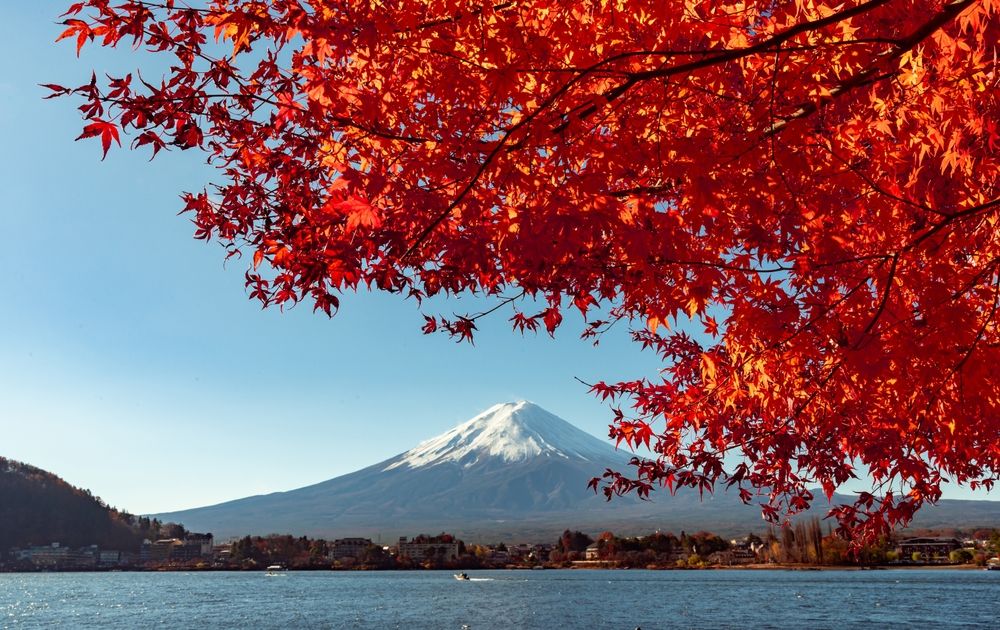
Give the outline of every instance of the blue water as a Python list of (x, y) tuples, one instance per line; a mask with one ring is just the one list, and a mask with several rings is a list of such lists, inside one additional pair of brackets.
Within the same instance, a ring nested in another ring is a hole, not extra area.
[(864, 627), (957, 628), (1000, 628), (1000, 572), (970, 571), (640, 571), (471, 571), (472, 582), (458, 582), (448, 572), (292, 572), (276, 578), (261, 573), (168, 573), (0, 574), (0, 628), (134, 628), (141, 627), (192, 628), (526, 628), (644, 628), (860, 628)]

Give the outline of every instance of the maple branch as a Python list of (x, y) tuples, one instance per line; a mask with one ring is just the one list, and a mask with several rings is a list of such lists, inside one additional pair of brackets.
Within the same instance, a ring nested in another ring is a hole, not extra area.
[[(137, 4), (147, 7), (152, 7), (170, 10), (173, 11), (177, 10), (176, 6), (145, 0), (135, 0)], [(215, 10), (198, 8), (192, 6), (186, 2), (181, 2), (183, 10), (210, 15), (217, 15), (219, 12)]]
[(898, 59), (958, 15), (977, 0), (957, 0), (947, 5), (939, 13), (923, 24), (907, 37), (893, 43), (893, 51), (884, 53), (880, 59), (876, 59), (873, 66), (853, 76), (829, 90), (829, 94), (816, 100), (802, 103), (792, 115), (772, 124), (771, 128), (766, 132), (765, 137), (778, 133), (792, 121), (809, 116), (844, 94), (854, 89), (880, 81), (898, 74), (898, 69), (878, 75), (879, 65)]
[(764, 274), (779, 273), (785, 271), (791, 271), (795, 268), (778, 264), (773, 267), (746, 267), (720, 261), (707, 261), (688, 259), (682, 259), (662, 258), (656, 257), (649, 263), (655, 265), (662, 264), (667, 265), (700, 267), (706, 267), (749, 274)]
[[(776, 49), (774, 55), (774, 62), (772, 66), (772, 75), (770, 85), (769, 103), (768, 106), (771, 119), (775, 119), (775, 100), (779, 70), (779, 62), (782, 48), (780, 44)], [(777, 164), (776, 155), (776, 137), (770, 136), (770, 164), (773, 166)], [(779, 169), (781, 177), (785, 185), (786, 189), (793, 197), (796, 204), (800, 205), (798, 197), (792, 190), (783, 169)]]
[(810, 266), (816, 268), (821, 268), (840, 265), (877, 260), (882, 261), (888, 260), (891, 256), (890, 254), (870, 254), (868, 255), (862, 255), (830, 261), (814, 263)]
[[(899, 58), (959, 14), (977, 0), (956, 0), (904, 39), (880, 38), (864, 40), (864, 43), (889, 43), (893, 48), (892, 52), (877, 60), (875, 65), (840, 83), (817, 101), (810, 101), (800, 104), (794, 113), (772, 124), (763, 137), (769, 138), (781, 131), (791, 122), (811, 115), (840, 96), (854, 89), (877, 82), (896, 75), (898, 70), (876, 75), (879, 65)], [(755, 46), (716, 54), (709, 58), (663, 69), (632, 73), (624, 83), (602, 94), (603, 98), (609, 102), (621, 96), (639, 82), (689, 72), (720, 63), (727, 62), (775, 48), (778, 55), (784, 42), (802, 33), (818, 29), (876, 8), (890, 0), (872, 0), (872, 1), (824, 18), (796, 25)], [(583, 119), (597, 111), (598, 106), (592, 103), (576, 108), (578, 118)], [(552, 130), (558, 134), (569, 126), (569, 117), (575, 110), (560, 115), (565, 121)]]
[(994, 268), (1000, 263), (1000, 257), (995, 257), (988, 262), (970, 281), (966, 283), (965, 287), (957, 291), (952, 294), (952, 301), (957, 300), (972, 290), (983, 278), (992, 273)]
[[(788, 343), (835, 310), (863, 287), (871, 280), (872, 276), (868, 275), (840, 298), (812, 317), (785, 339), (780, 340), (771, 345), (769, 349), (776, 349)], [(785, 421), (786, 428), (791, 428), (790, 422), (804, 411), (841, 368), (844, 362), (843, 357), (811, 393), (807, 400)], [(710, 399), (718, 395), (723, 383), (719, 382), (709, 388), (698, 398), (689, 402), (686, 406), (688, 410), (700, 406)], [(894, 275), (899, 254), (888, 256), (859, 257), (859, 261), (871, 258), (881, 259), (880, 267), (888, 260), (894, 261), (889, 275), (890, 279), (887, 286), (891, 287), (891, 279)], [(888, 296), (886, 292), (880, 305), (879, 312), (872, 321), (861, 338), (872, 328), (884, 308)], [(740, 363), (740, 367), (747, 365), (756, 356), (761, 356), (763, 351), (747, 357)], [(724, 382), (729, 382), (732, 378), (732, 371), (725, 376)]]
[(841, 356), (834, 367), (830, 370), (826, 376), (822, 378), (809, 395), (806, 400), (796, 407), (791, 415), (791, 417), (786, 425), (786, 428), (791, 428), (790, 421), (799, 418), (811, 404), (815, 399), (824, 389), (843, 366), (845, 362), (845, 357)]
[(904, 252), (914, 249), (926, 240), (946, 227), (953, 222), (960, 221), (971, 216), (1000, 207), (1000, 198), (952, 213), (947, 214), (945, 219), (935, 224), (923, 234), (914, 240), (904, 248)]
[(863, 341), (874, 329), (878, 321), (881, 317), (887, 305), (896, 273), (899, 260), (899, 253), (892, 254), (890, 267), (885, 282), (885, 286), (878, 306), (874, 316), (853, 345), (854, 350), (859, 349)]
[[(801, 326), (791, 333), (791, 335), (772, 344), (771, 348), (776, 349), (787, 344), (801, 334), (812, 327), (819, 321), (835, 310), (869, 282), (872, 278), (871, 273), (862, 279), (861, 281), (839, 298), (815, 315), (811, 317)], [(880, 268), (889, 257), (885, 255), (880, 263)]]
[(995, 284), (993, 300), (990, 312), (985, 316), (983, 321), (976, 334), (974, 339), (960, 360), (951, 368), (946, 376), (941, 380), (940, 384), (936, 389), (933, 396), (929, 397), (924, 407), (924, 415), (942, 395), (949, 382), (958, 374), (972, 355), (974, 351), (982, 341), (989, 323), (994, 319), (1000, 302), (1000, 274), (997, 274)]
[[(768, 52), (799, 35), (816, 30), (871, 11), (891, 2), (891, 0), (869, 0), (869, 1), (822, 18), (797, 24), (757, 44), (743, 48), (722, 51), (711, 54), (715, 51), (705, 51), (712, 56), (707, 58), (673, 66), (631, 73), (628, 79), (619, 85), (600, 94), (605, 101), (610, 102), (622, 96), (640, 82), (688, 73), (718, 64), (737, 60), (763, 52)], [(576, 114), (579, 119), (585, 118), (597, 111), (598, 106), (590, 103)], [(568, 127), (570, 112), (561, 116), (566, 120), (551, 131), (556, 134)], [(964, 3), (969, 3), (975, 0), (960, 0)]]
[(638, 195), (658, 195), (664, 193), (676, 192), (677, 188), (676, 184), (672, 182), (666, 184), (642, 186), (638, 186), (630, 188), (613, 190), (608, 193), (610, 196), (618, 198), (625, 198)]
[[(436, 216), (432, 220), (417, 236), (414, 241), (401, 256), (401, 260), (405, 260), (454, 210), (461, 202), (464, 197), (475, 185), (491, 163), (506, 145), (508, 140), (515, 132), (531, 123), (538, 115), (550, 107), (575, 84), (583, 80), (587, 75), (608, 64), (635, 55), (631, 50), (630, 52), (613, 55), (597, 62), (570, 80), (543, 100), (535, 109), (524, 116), (516, 123), (504, 131), (503, 136), (485, 158), (467, 184), (450, 204)], [(508, 150), (513, 151), (520, 147), (519, 143)], [(884, 2), (889, 0), (871, 0), (873, 1)]]
[(866, 172), (837, 153), (831, 147), (821, 143), (811, 143), (807, 146), (813, 146), (821, 149), (827, 152), (843, 164), (877, 193), (905, 204), (935, 214), (948, 216), (945, 213), (935, 209), (924, 203), (920, 203), (892, 193), (879, 186)]
[[(652, 49), (648, 50), (637, 50), (619, 53), (598, 62), (601, 66), (632, 57), (702, 57), (719, 54), (720, 50), (705, 49), (701, 50), (681, 49)], [(515, 72), (526, 73), (575, 74), (595, 74), (599, 72), (605, 73), (609, 76), (619, 76), (630, 77), (636, 72), (627, 70), (618, 70), (596, 69), (592, 66), (588, 67), (578, 66), (515, 66), (507, 69)], [(858, 38), (849, 40), (827, 41), (812, 45), (798, 45), (780, 46), (781, 52), (803, 52), (845, 46), (861, 45), (898, 44), (901, 40), (894, 38), (873, 38)], [(451, 54), (431, 49), (425, 49), (430, 53), (451, 57)], [(723, 95), (712, 93), (718, 96)]]
[[(451, 16), (423, 22), (413, 27), (417, 30), (424, 30), (434, 28), (438, 26), (455, 23), (468, 17), (474, 17), (482, 15), (486, 9), (481, 8), (465, 13), (459, 12)], [(494, 12), (502, 11), (512, 6), (516, 3), (512, 1), (502, 2), (491, 7)], [(399, 33), (409, 32), (407, 29), (398, 29), (394, 32)]]
[(527, 290), (522, 290), (519, 294), (507, 298), (503, 298), (500, 302), (489, 309), (472, 316), (468, 316), (464, 318), (474, 322), (481, 318), (489, 315), (505, 306), (525, 297), (527, 294)]
[[(755, 45), (740, 49), (720, 52), (705, 51), (706, 58), (665, 68), (632, 73), (626, 81), (601, 95), (607, 102), (611, 102), (625, 94), (633, 86), (644, 81), (692, 72), (705, 67), (736, 60), (762, 52), (766, 52), (797, 36), (872, 11), (892, 0), (870, 0), (862, 4), (834, 13), (827, 17), (801, 23), (791, 27)], [(543, 100), (535, 109), (505, 131), (503, 136), (460, 192), (417, 236), (400, 258), (405, 259), (449, 216), (471, 190), (513, 134), (551, 106), (574, 85), (593, 72), (614, 61), (632, 56), (635, 52), (631, 51), (609, 57), (594, 64), (568, 81)], [(559, 116), (565, 120), (550, 131), (556, 136), (568, 127), (572, 111)], [(578, 119), (584, 119), (597, 111), (598, 107), (591, 103), (576, 115)], [(974, 0), (960, 0), (966, 4)], [(519, 145), (509, 149), (515, 151)]]
[[(218, 99), (223, 101), (230, 99), (238, 102), (241, 98), (277, 107), (284, 107), (304, 113), (309, 111), (297, 103), (282, 103), (272, 98), (257, 94), (249, 93), (222, 93), (205, 93), (171, 97), (142, 97), (143, 103), (155, 104), (160, 103), (194, 101), (202, 99)], [(413, 144), (420, 144), (428, 142), (428, 138), (398, 134), (391, 131), (368, 127), (354, 120), (345, 117), (329, 114), (328, 119), (343, 127), (352, 128), (383, 139), (396, 140)], [(114, 104), (120, 107), (131, 104), (130, 99), (110, 98), (99, 94), (98, 98), (101, 102)], [(204, 116), (208, 113), (203, 109), (192, 108), (183, 111), (193, 115)], [(301, 139), (308, 139), (307, 135), (297, 134)], [(256, 107), (252, 113), (256, 113)]]
[(992, 305), (990, 311), (984, 318), (972, 342), (967, 350), (952, 370), (952, 374), (960, 372), (982, 340), (988, 327), (989, 323), (993, 321), (1000, 303), (1000, 275), (997, 275), (997, 280), (994, 284), (994, 293)]

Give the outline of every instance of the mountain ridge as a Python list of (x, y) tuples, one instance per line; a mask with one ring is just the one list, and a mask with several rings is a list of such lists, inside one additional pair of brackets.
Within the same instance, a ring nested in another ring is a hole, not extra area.
[(474, 466), (482, 456), (496, 457), (507, 463), (522, 461), (539, 456), (555, 456), (599, 461), (620, 459), (620, 452), (555, 415), (528, 401), (498, 403), (469, 420), (438, 436), (422, 442), (412, 449), (390, 460), (398, 460), (389, 465), (385, 470), (403, 466), (414, 468), (440, 464), (447, 461), (456, 461), (467, 467)]
[(52, 473), (24, 463), (0, 457), (0, 559), (9, 548), (32, 545), (45, 545), (56, 542), (69, 546), (82, 546), (94, 544), (117, 549), (137, 550), (142, 538), (129, 521), (129, 516), (110, 507), (88, 491), (75, 487)]
[[(254, 534), (289, 533), (321, 537), (414, 535), (421, 532), (447, 531), (474, 540), (555, 537), (566, 528), (636, 534), (657, 530), (708, 529), (724, 535), (737, 535), (766, 528), (758, 510), (739, 501), (735, 493), (721, 492), (701, 498), (696, 492), (654, 493), (653, 501), (640, 501), (634, 497), (617, 497), (610, 502), (587, 488), (587, 482), (610, 468), (623, 470), (631, 456), (528, 401), (500, 403), (447, 431), (393, 457), (351, 473), (292, 490), (242, 498), (204, 507), (159, 514), (160, 520), (180, 522), (191, 529), (214, 532), (220, 537)], [(956, 513), (968, 513), (983, 525), (1000, 523), (1000, 502), (950, 501), (922, 510), (913, 526), (954, 525), (963, 519)], [(815, 505), (806, 515), (824, 516), (829, 506)], [(837, 495), (835, 501), (849, 501), (849, 497)]]

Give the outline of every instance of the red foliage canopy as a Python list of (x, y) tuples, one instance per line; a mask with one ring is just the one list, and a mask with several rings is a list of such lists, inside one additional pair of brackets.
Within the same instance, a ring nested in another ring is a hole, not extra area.
[[(570, 304), (591, 317), (583, 336), (596, 338), (614, 320), (634, 322), (634, 339), (662, 355), (665, 370), (654, 379), (594, 386), (598, 395), (626, 403), (611, 427), (612, 439), (652, 447), (656, 458), (638, 460), (631, 476), (608, 471), (607, 493), (734, 484), (748, 503), (759, 495), (767, 519), (806, 507), (817, 484), (830, 494), (862, 465), (877, 489), (833, 510), (847, 534), (874, 535), (905, 521), (925, 502), (937, 500), (943, 479), (989, 488), (1000, 470), (1000, 336), (996, 316), (1000, 297), (998, 19), (995, 0), (803, 0), (772, 2), (721, 0), (526, 0), (488, 5), (468, 0), (395, 0), (373, 3), (332, 0), (213, 0), (190, 7), (174, 0), (85, 0), (69, 8), (62, 38), (142, 47), (172, 58), (170, 71), (152, 83), (140, 73), (51, 91), (83, 98), (84, 137), (100, 136), (105, 153), (123, 133), (135, 147), (201, 149), (220, 170), (221, 184), (184, 197), (199, 237), (254, 251), (246, 282), (252, 296), (272, 306), (308, 300), (330, 315), (338, 306), (337, 292), (363, 285), (418, 298), (471, 291), (498, 297), (518, 330), (557, 329)], [(426, 329), (471, 338), (476, 318), (427, 316)], [(678, 320), (704, 326), (706, 343), (677, 330)], [(548, 305), (539, 313), (518, 310), (524, 294)]]

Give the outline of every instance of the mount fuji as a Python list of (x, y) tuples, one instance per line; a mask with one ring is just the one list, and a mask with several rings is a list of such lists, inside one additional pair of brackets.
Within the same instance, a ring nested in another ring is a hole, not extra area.
[[(504, 539), (539, 540), (557, 537), (564, 529), (611, 530), (619, 534), (646, 533), (655, 530), (708, 529), (728, 535), (763, 529), (759, 511), (724, 492), (699, 498), (698, 493), (655, 493), (653, 502), (624, 497), (609, 502), (586, 487), (589, 480), (610, 468), (627, 472), (631, 454), (617, 449), (528, 401), (497, 404), (471, 419), (395, 457), (358, 471), (291, 491), (254, 496), (205, 507), (154, 515), (162, 520), (183, 523), (189, 530), (213, 532), (217, 538), (249, 534), (288, 533), (330, 538), (347, 536), (388, 537), (448, 531), (471, 541)], [(1000, 508), (1000, 502), (952, 501), (947, 503), (989, 504)]]
[[(162, 520), (180, 522), (197, 531), (212, 531), (217, 536), (286, 532), (319, 536), (376, 534), (391, 535), (417, 534), (419, 529), (460, 533), (512, 533), (561, 513), (604, 511), (606, 500), (586, 487), (589, 480), (610, 467), (625, 468), (630, 456), (532, 403), (523, 401), (495, 405), (464, 423), (397, 456), (355, 472), (295, 490), (251, 497), (206, 507), (155, 515)], [(567, 522), (558, 532), (575, 523)]]

